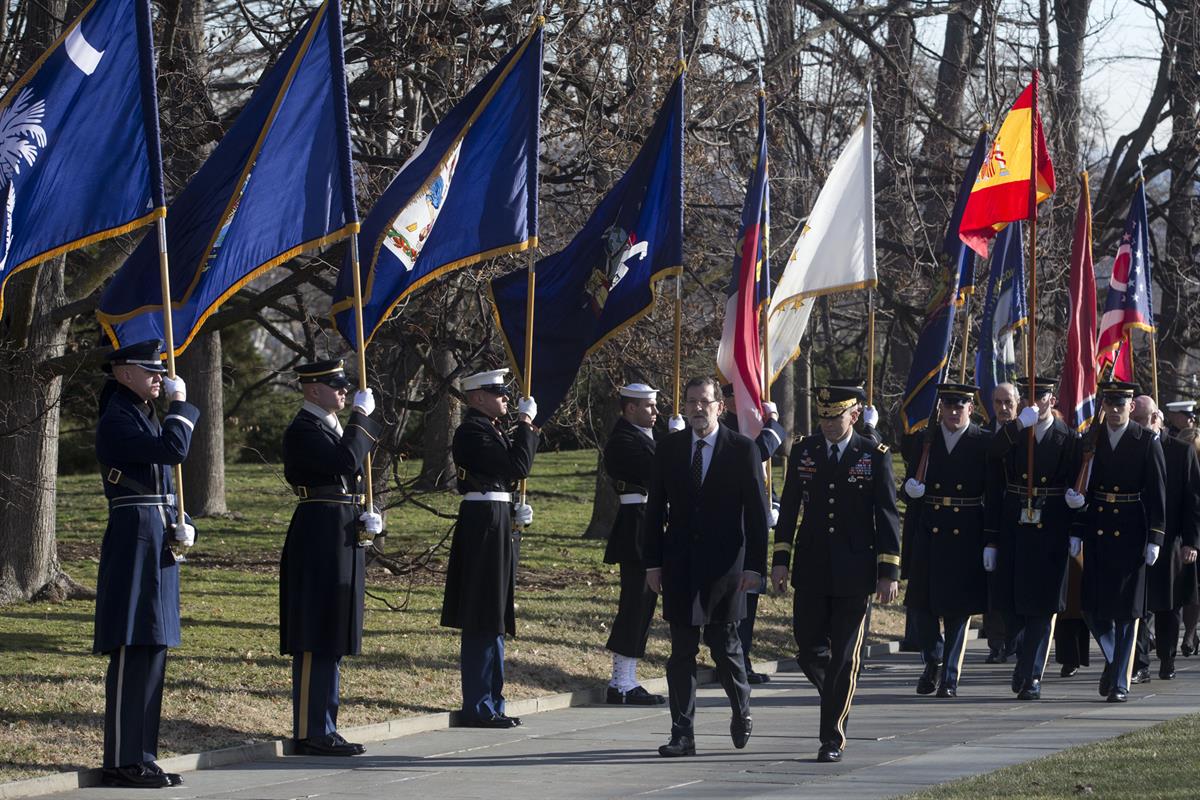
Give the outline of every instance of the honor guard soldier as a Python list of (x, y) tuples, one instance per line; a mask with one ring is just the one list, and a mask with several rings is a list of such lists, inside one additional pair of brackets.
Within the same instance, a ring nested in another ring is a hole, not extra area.
[(1178, 400), (1164, 404), (1165, 420), (1168, 433), (1173, 437), (1178, 437), (1186, 430), (1196, 427), (1195, 400)]
[(504, 636), (515, 635), (515, 577), (520, 530), (532, 522), (532, 509), (526, 504), (512, 502), (517, 483), (530, 473), (539, 437), (532, 423), (538, 412), (533, 398), (522, 398), (518, 405), (518, 423), (511, 435), (501, 427), (509, 408), (506, 387), (507, 368), (477, 373), (461, 381), (469, 409), (454, 435), (452, 449), (457, 471), (457, 488), (462, 497), (451, 545), (440, 625), (461, 629), (461, 673), (463, 704), (456, 722), (459, 726), (503, 729), (520, 725), (519, 718), (506, 716), (504, 701)]
[[(944, 382), (938, 385), (939, 423), (929, 435), (927, 466), (923, 482), (912, 472), (903, 486), (908, 500), (905, 523), (907, 576), (906, 606), (913, 608), (925, 669), (916, 686), (917, 694), (937, 693), (937, 697), (956, 697), (970, 616), (983, 611), (987, 606), (986, 575), (982, 561), (985, 543), (984, 510), (988, 466), (987, 457), (990, 435), (969, 420), (978, 386)], [(921, 461), (922, 437), (907, 437), (905, 462), (913, 466)], [(944, 644), (939, 639), (939, 624), (944, 624)]]
[(1084, 446), (1094, 450), (1085, 494), (1069, 489), (1066, 504), (1082, 512), (1076, 515), (1070, 545), (1072, 555), (1084, 548), (1082, 599), (1084, 615), (1106, 661), (1098, 691), (1110, 702), (1126, 702), (1137, 620), (1144, 616), (1146, 566), (1156, 562), (1164, 540), (1165, 508), (1165, 467), (1162, 447), (1153, 433), (1129, 419), (1137, 384), (1122, 382), (1106, 382), (1098, 386), (1106, 420), (1086, 434)]
[(365, 582), (365, 550), (383, 527), (381, 515), (365, 507), (363, 464), (381, 433), (381, 425), (370, 417), (376, 405), (370, 388), (354, 393), (352, 412), (344, 428), (337, 415), (345, 406), (349, 383), (341, 360), (326, 360), (296, 367), (304, 399), (301, 409), (286, 429), (282, 445), (285, 477), (298, 499), (286, 536), (280, 563), (280, 653), (292, 656), (293, 737), (295, 754), (348, 757), (366, 752), (362, 745), (348, 742), (337, 732), (340, 660), (345, 656), (361, 652)]
[(663, 696), (649, 693), (638, 683), (636, 675), (637, 662), (644, 656), (651, 623), (657, 603), (657, 595), (646, 586), (643, 556), (643, 527), (648, 490), (656, 446), (653, 429), (657, 416), (657, 390), (645, 384), (633, 383), (618, 389), (621, 415), (614, 426), (603, 452), (604, 467), (619, 497), (620, 505), (605, 550), (604, 563), (620, 565), (620, 593), (618, 608), (606, 646), (613, 655), (612, 677), (606, 692), (606, 702), (612, 704), (659, 705), (666, 702)]
[[(756, 685), (769, 682), (769, 675), (753, 671), (751, 659), (753, 635), (759, 596), (766, 587), (765, 575), (763, 583), (747, 592), (747, 613), (739, 624), (738, 629), (749, 683)], [(762, 414), (763, 420), (762, 428), (754, 441), (758, 448), (766, 469), (770, 469), (770, 461), (787, 435), (786, 429), (779, 422), (779, 415), (775, 402), (763, 402)], [(720, 423), (739, 433), (736, 400), (732, 384), (723, 384), (722, 389), (726, 410), (720, 419)], [(778, 518), (779, 501), (773, 490), (770, 500), (769, 526), (773, 528)]]
[[(1008, 563), (1003, 593), (1013, 598), (1013, 608), (1023, 631), (1011, 685), (1021, 700), (1039, 700), (1041, 695), (1041, 682), (1056, 615), (1066, 609), (1069, 540), (1073, 513), (1066, 505), (1065, 492), (1078, 475), (1080, 451), (1077, 435), (1053, 414), (1056, 400), (1054, 380), (1038, 376), (1032, 392), (1028, 378), (1017, 381), (1021, 394), (1034, 400), (1036, 404), (1023, 408), (1017, 418), (1002, 425), (992, 438), (989, 455), (998, 463), (990, 472), (986, 527), (988, 538), (983, 554), (984, 569), (994, 575), (1000, 562)], [(1029, 430), (1034, 430), (1033, 489), (1029, 492)]]
[[(1162, 415), (1151, 397), (1142, 395), (1135, 398), (1131, 419), (1157, 436), (1164, 455), (1166, 500), (1163, 550), (1155, 564), (1147, 568), (1147, 615), (1143, 617), (1143, 625), (1151, 612), (1154, 618), (1154, 636), (1161, 680), (1169, 680), (1175, 678), (1175, 660), (1182, 621), (1182, 610), (1185, 605), (1197, 602), (1197, 583), (1196, 572), (1197, 550), (1200, 545), (1200, 467), (1195, 450), (1189, 443), (1164, 433)], [(1148, 678), (1148, 648), (1149, 630), (1139, 634), (1139, 662), (1146, 664), (1143, 679)]]
[(778, 591), (785, 592), (791, 563), (794, 594), (793, 623), (800, 667), (820, 695), (820, 744), (818, 762), (840, 762), (846, 742), (846, 727), (858, 674), (872, 592), (882, 604), (896, 599), (899, 564), (899, 523), (890, 453), (888, 447), (854, 431), (864, 396), (854, 387), (820, 387), (816, 391), (820, 433), (806, 437), (793, 447), (784, 487), (773, 555), (772, 582)]
[[(196, 534), (188, 519), (179, 520), (172, 467), (185, 460), (200, 410), (186, 402), (186, 387), (182, 378), (167, 378), (162, 363), (162, 341), (150, 340), (118, 349), (109, 354), (103, 369), (111, 375), (102, 391), (95, 447), (110, 513), (100, 551), (93, 652), (110, 656), (105, 685), (105, 715), (102, 780), (105, 785), (129, 788), (157, 788), (182, 784), (180, 775), (163, 772), (156, 763), (167, 648), (181, 644), (179, 567), (171, 544), (190, 546)], [(152, 401), (165, 394), (171, 402), (160, 422)]]

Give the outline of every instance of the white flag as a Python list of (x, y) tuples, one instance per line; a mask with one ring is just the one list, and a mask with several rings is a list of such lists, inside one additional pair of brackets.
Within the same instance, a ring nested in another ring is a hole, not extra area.
[(783, 368), (799, 354), (800, 341), (806, 329), (815, 297), (876, 285), (873, 159), (873, 113), (868, 92), (866, 113), (830, 172), (773, 293), (769, 313), (768, 329), (771, 379), (775, 379)]

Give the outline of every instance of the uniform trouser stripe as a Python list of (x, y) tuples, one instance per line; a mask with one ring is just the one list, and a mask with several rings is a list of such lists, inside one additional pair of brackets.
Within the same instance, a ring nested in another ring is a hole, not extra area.
[(960, 642), (959, 653), (956, 666), (956, 674), (961, 678), (962, 665), (965, 657), (966, 645), (971, 624), (971, 617), (967, 616), (963, 627)]
[(1141, 618), (1135, 618), (1133, 622), (1133, 630), (1130, 643), (1130, 652), (1126, 671), (1126, 686), (1131, 685), (1132, 674), (1136, 656), (1137, 643)]
[(312, 660), (312, 652), (306, 651), (302, 656), (297, 725), (297, 739), (308, 739), (308, 721), (310, 697), (310, 691)]
[(851, 661), (849, 687), (843, 708), (839, 715), (836, 725), (836, 730), (840, 738), (839, 749), (843, 749), (846, 743), (845, 724), (848, 717), (855, 692), (860, 668), (862, 643), (865, 634), (866, 622), (868, 615), (867, 610), (871, 607), (868, 599), (858, 630)]
[(119, 647), (109, 652), (109, 661), (105, 677), (105, 712), (103, 742), (103, 767), (121, 767), (134, 765), (157, 758), (157, 745), (167, 647), (155, 645), (129, 645)]
[(1039, 677), (1045, 674), (1045, 669), (1048, 661), (1050, 650), (1049, 643), (1054, 641), (1055, 632), (1057, 617), (1057, 613), (1051, 615), (1049, 636), (1047, 638), (1047, 644), (1043, 657), (1040, 671), (1038, 672)]

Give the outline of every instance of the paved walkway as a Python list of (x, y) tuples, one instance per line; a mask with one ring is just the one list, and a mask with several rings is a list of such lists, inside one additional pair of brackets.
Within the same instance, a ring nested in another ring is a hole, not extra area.
[[(1071, 746), (1108, 738), (1200, 709), (1200, 660), (1179, 659), (1179, 678), (1135, 687), (1125, 705), (1102, 703), (1096, 688), (1099, 670), (1095, 665), (1071, 679), (1059, 679), (1057, 666), (1050, 663), (1041, 703), (1018, 703), (1008, 689), (1011, 665), (985, 665), (983, 643), (971, 642), (957, 700), (920, 697), (913, 692), (919, 669), (915, 654), (890, 654), (869, 662), (859, 682), (844, 763), (833, 765), (815, 763), (818, 709), (815, 693), (799, 673), (782, 673), (753, 693), (755, 730), (746, 751), (735, 751), (728, 736), (729, 708), (720, 688), (703, 688), (697, 723), (697, 758), (660, 759), (655, 749), (669, 738), (669, 716), (665, 710), (598, 706), (567, 709), (527, 716), (523, 727), (503, 732), (457, 729), (428, 732), (370, 744), (368, 755), (352, 759), (285, 757), (184, 774), (185, 787), (138, 793), (138, 797), (209, 798), (213, 800), (288, 800), (292, 798), (625, 798), (877, 798), (901, 795), (931, 785), (1037, 758)], [(130, 791), (92, 788), (48, 797), (67, 798), (126, 798)]]

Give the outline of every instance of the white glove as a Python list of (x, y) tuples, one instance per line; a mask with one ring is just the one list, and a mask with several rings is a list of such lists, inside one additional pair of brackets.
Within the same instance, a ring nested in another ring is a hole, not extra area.
[(1086, 499), (1084, 495), (1074, 490), (1074, 488), (1067, 488), (1065, 495), (1065, 501), (1068, 507), (1074, 510), (1082, 508), (1086, 504)]
[(684, 419), (681, 415), (676, 414), (668, 418), (668, 430), (671, 432), (683, 431), (686, 426)]
[(863, 419), (866, 426), (876, 427), (879, 419), (879, 415), (878, 412), (873, 405), (866, 405), (863, 410)]
[(769, 528), (773, 528), (777, 525), (779, 518), (779, 504), (773, 502), (770, 508), (768, 518)]
[(921, 498), (925, 493), (925, 485), (914, 478), (909, 478), (904, 485), (904, 491), (910, 498), (917, 499)]
[(1038, 421), (1038, 412), (1036, 408), (1032, 406), (1027, 406), (1022, 409), (1018, 415), (1017, 420), (1020, 429), (1024, 429), (1033, 426)]
[(194, 545), (195, 537), (195, 527), (188, 523), (177, 523), (173, 525), (174, 531), (174, 539), (186, 547), (190, 547)]
[(1160, 546), (1153, 543), (1147, 543), (1144, 552), (1145, 562), (1147, 566), (1153, 566), (1159, 557), (1160, 551)]
[(769, 418), (778, 419), (778, 409), (776, 403), (769, 401), (764, 401), (762, 405), (762, 411), (765, 418)]
[(530, 505), (523, 503), (517, 503), (514, 507), (514, 523), (520, 527), (527, 527), (532, 524), (533, 518), (533, 510)]
[(353, 405), (354, 409), (367, 416), (371, 415), (375, 409), (375, 403), (372, 390), (370, 388), (362, 390), (356, 391), (353, 400)]
[(182, 395), (179, 399), (186, 402), (186, 384), (183, 378), (177, 375), (175, 378), (164, 376), (162, 382), (163, 393), (169, 398), (174, 400), (173, 395), (178, 394)]
[(522, 397), (518, 402), (518, 413), (526, 415), (532, 420), (536, 418), (538, 409), (534, 397)]
[(992, 572), (996, 570), (997, 552), (997, 548), (990, 546), (986, 546), (983, 551), (983, 566), (986, 572)]
[(1081, 538), (1072, 535), (1069, 539), (1069, 548), (1068, 552), (1071, 557), (1076, 557), (1081, 553), (1082, 547), (1082, 542)]
[(384, 530), (384, 523), (382, 515), (377, 513), (368, 511), (361, 514), (359, 519), (364, 525), (364, 529), (373, 536), (379, 535)]

